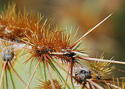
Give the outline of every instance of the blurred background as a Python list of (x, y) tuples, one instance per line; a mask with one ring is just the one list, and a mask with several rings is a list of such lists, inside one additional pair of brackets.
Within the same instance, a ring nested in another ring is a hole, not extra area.
[[(80, 37), (87, 31), (91, 28), (93, 27), (103, 19), (111, 13), (114, 13), (111, 17), (95, 30), (83, 39), (83, 41), (80, 47), (81, 48), (88, 48), (89, 50), (87, 51), (91, 57), (96, 57), (98, 54), (98, 58), (104, 51), (104, 56), (109, 59), (114, 56), (114, 59), (117, 60), (121, 61), (125, 61), (125, 15), (125, 0), (0, 0), (0, 13), (2, 9), (3, 10), (5, 4), (6, 6), (8, 2), (15, 2), (18, 10), (18, 8), (23, 9), (25, 6), (28, 11), (32, 11), (35, 13), (40, 12), (45, 18), (49, 18), (52, 16), (54, 16), (54, 23), (59, 25), (63, 28), (65, 29), (66, 27), (68, 28), (70, 32), (71, 27), (74, 33), (79, 26), (78, 34), (76, 39), (78, 39)], [(116, 68), (121, 68), (119, 69), (125, 70), (125, 65), (116, 65)], [(116, 72), (115, 74), (120, 76), (124, 76), (125, 74)]]

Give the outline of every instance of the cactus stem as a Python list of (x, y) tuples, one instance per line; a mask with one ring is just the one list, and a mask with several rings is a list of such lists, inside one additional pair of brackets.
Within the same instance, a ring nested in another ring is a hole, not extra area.
[(8, 62), (9, 65), (13, 71), (22, 82), (27, 86), (27, 85), (16, 72), (12, 66), (10, 62)]
[[(62, 67), (54, 60), (47, 54), (46, 56), (54, 63), (61, 69), (69, 75), (70, 75), (68, 71), (67, 71)], [(59, 72), (56, 68), (55, 66), (54, 70), (55, 69), (58, 74), (59, 74), (63, 81), (64, 82), (65, 82), (64, 78), (61, 76)], [(69, 89), (71, 88), (66, 84)]]
[(28, 84), (27, 85), (26, 89), (29, 89), (29, 86), (35, 73), (38, 67), (38, 66), (40, 63), (43, 57), (42, 55), (41, 58), (40, 58), (38, 63), (37, 64), (31, 77)]

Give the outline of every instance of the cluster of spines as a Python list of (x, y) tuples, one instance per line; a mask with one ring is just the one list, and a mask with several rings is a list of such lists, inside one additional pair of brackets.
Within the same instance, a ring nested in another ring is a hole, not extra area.
[[(39, 89), (53, 89), (51, 84), (50, 80), (45, 81), (39, 80), (38, 84), (36, 88)], [(57, 80), (53, 80), (54, 86), (55, 84), (55, 89), (61, 89), (62, 88), (62, 84), (61, 86), (60, 84)]]
[[(43, 17), (40, 16), (42, 15), (35, 16), (33, 13), (29, 14), (24, 10), (23, 14), (19, 10), (18, 14), (16, 14), (15, 7), (15, 5), (10, 6), (9, 4), (7, 11), (3, 12), (2, 13), (0, 19), (0, 37), (5, 40), (9, 40), (14, 41), (21, 43), (23, 43), (27, 46), (27, 45), (32, 47), (30, 49), (27, 47), (24, 47), (31, 55), (27, 60), (26, 62), (34, 58), (34, 59), (38, 58), (39, 61), (34, 71), (26, 88), (28, 89), (32, 79), (38, 66), (40, 63), (41, 62), (45, 62), (50, 79), (51, 85), (52, 83), (52, 88), (55, 89), (54, 81), (53, 80), (48, 65), (50, 65), (54, 71), (55, 71), (59, 74), (62, 79), (64, 83), (64, 88), (66, 87), (67, 81), (69, 75), (73, 78), (75, 79), (76, 78), (72, 76), (72, 72), (74, 63), (76, 63), (77, 65), (81, 65), (80, 64), (76, 62), (79, 62), (79, 60), (96, 61), (106, 62), (114, 63), (125, 64), (124, 62), (115, 61), (109, 60), (100, 59), (87, 57), (85, 55), (87, 54), (82, 53), (82, 51), (77, 50), (76, 46), (80, 43), (82, 39), (96, 28), (101, 24), (107, 19), (111, 16), (111, 14), (87, 32), (79, 39), (75, 42), (73, 43), (71, 39), (71, 34), (65, 34), (59, 27), (52, 25), (52, 18), (49, 20), (46, 19), (44, 22)], [(68, 72), (57, 63), (56, 62), (54, 59), (55, 58), (59, 58), (68, 62), (69, 63), (68, 67), (69, 66)], [(64, 79), (57, 69), (54, 64), (55, 64), (67, 73), (67, 77), (65, 81)], [(97, 84), (90, 79), (84, 79), (88, 82), (93, 84), (96, 88), (102, 87)], [(86, 83), (82, 83), (83, 86)], [(72, 43), (74, 44), (70, 44), (70, 42)], [(77, 54), (79, 55), (81, 56), (77, 56)], [(96, 70), (100, 71), (99, 69)], [(103, 63), (104, 65), (106, 64), (104, 63)], [(70, 74), (69, 72), (70, 70)]]
[(13, 46), (13, 42), (8, 41), (4, 40), (0, 40), (0, 44), (1, 42), (0, 47), (0, 58), (1, 58), (0, 62), (1, 60), (0, 64), (2, 64), (2, 70), (1, 75), (0, 86), (0, 88), (3, 81), (4, 76), (4, 72), (5, 74), (6, 70), (10, 70), (11, 69), (16, 75), (20, 80), (23, 84), (24, 83), (25, 86), (26, 84), (16, 71), (13, 67), (17, 58), (16, 58), (18, 54), (16, 53), (19, 53), (15, 50)]

